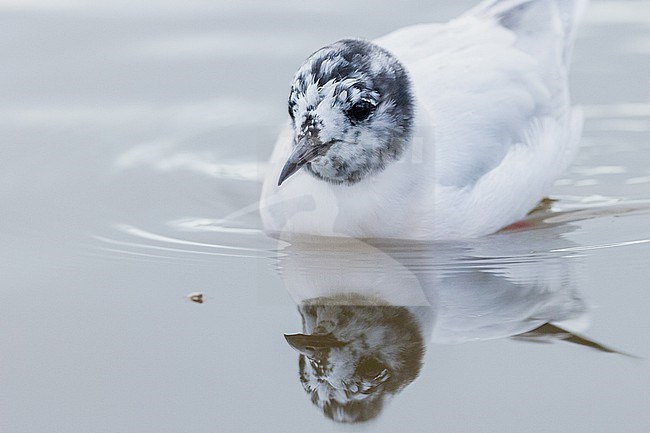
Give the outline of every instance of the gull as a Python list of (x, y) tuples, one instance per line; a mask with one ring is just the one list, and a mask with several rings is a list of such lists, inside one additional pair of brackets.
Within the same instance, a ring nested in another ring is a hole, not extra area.
[(262, 190), (260, 210), (265, 230), (279, 237), (299, 235), (430, 240), (466, 238), (487, 235), (522, 219), (543, 197), (572, 160), (578, 148), (582, 127), (581, 109), (571, 106), (568, 85), (568, 66), (579, 20), (588, 0), (488, 0), (446, 24), (422, 24), (402, 28), (376, 40), (344, 39), (315, 51), (300, 67), (293, 78), (288, 100), (289, 120), (277, 140)]

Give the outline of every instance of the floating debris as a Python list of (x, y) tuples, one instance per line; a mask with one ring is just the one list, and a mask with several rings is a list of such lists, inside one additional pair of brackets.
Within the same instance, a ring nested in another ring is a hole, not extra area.
[(203, 294), (199, 292), (195, 292), (188, 294), (187, 297), (189, 300), (193, 302), (202, 304), (204, 302), (203, 298)]

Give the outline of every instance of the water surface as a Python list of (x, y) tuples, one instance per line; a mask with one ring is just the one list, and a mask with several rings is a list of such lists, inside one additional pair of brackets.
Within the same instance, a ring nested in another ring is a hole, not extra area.
[[(473, 5), (475, 1), (429, 2), (322, 3), (246, 1), (133, 2), (0, 1), (0, 50), (6, 66), (0, 69), (0, 276), (0, 432), (303, 432), (360, 431), (641, 432), (650, 430), (649, 404), (650, 306), (650, 103), (650, 1), (594, 1), (579, 35), (572, 74), (573, 98), (584, 107), (587, 119), (580, 154), (571, 169), (555, 184), (548, 207), (530, 217), (529, 226), (480, 239), (446, 243), (277, 241), (262, 234), (256, 204), (267, 159), (284, 118), (288, 85), (295, 69), (312, 50), (344, 36), (375, 37), (396, 28), (425, 20), (444, 21)], [(329, 344), (329, 364), (345, 365), (326, 377), (350, 391), (315, 390), (319, 365), (300, 360), (295, 348), (306, 350), (308, 344), (283, 334), (310, 333), (320, 325), (348, 344)], [(317, 403), (330, 394), (366, 403), (320, 410), (311, 399)], [(354, 341), (383, 363), (360, 362)], [(193, 303), (185, 297), (192, 292), (204, 293), (204, 304)], [(390, 353), (406, 354), (389, 368)], [(330, 419), (369, 420), (345, 425)]]

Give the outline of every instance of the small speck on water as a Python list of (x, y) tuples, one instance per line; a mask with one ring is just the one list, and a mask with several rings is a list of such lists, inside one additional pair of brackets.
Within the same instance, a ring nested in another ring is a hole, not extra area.
[(190, 301), (201, 304), (204, 302), (203, 298), (203, 294), (199, 292), (194, 292), (192, 293), (191, 293), (186, 296)]

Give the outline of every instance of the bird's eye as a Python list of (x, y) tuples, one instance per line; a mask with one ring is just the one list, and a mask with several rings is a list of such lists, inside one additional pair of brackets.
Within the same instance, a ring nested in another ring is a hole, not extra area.
[(356, 103), (348, 110), (348, 114), (351, 119), (357, 121), (361, 121), (367, 119), (371, 115), (375, 108), (373, 104), (368, 101), (363, 100)]
[(356, 369), (356, 372), (360, 375), (367, 378), (374, 378), (380, 375), (385, 368), (384, 365), (377, 360), (373, 358), (366, 358), (361, 360)]

